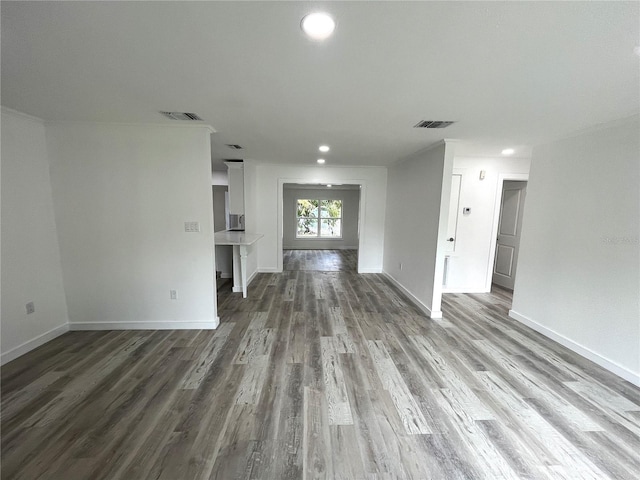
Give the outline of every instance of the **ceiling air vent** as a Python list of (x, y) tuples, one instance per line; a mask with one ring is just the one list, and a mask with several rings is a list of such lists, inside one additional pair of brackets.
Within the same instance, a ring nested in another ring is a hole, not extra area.
[(242, 146), (235, 144), (226, 144), (226, 146), (232, 149), (239, 150), (243, 148)]
[(161, 111), (160, 113), (172, 120), (191, 121), (202, 121), (204, 120), (194, 113), (184, 112), (171, 112)]
[(445, 128), (449, 126), (454, 123), (456, 122), (454, 121), (431, 121), (423, 120), (414, 125), (414, 128), (427, 128), (431, 129), (438, 128)]

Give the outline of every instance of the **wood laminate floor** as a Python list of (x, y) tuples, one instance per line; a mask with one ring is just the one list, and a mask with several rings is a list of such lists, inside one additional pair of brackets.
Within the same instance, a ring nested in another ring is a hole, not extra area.
[(287, 271), (332, 271), (357, 272), (358, 250), (351, 249), (349, 250), (283, 250), (283, 269)]
[(506, 317), (510, 296), (503, 291), (484, 295), (444, 295), (444, 320), (427, 320), (381, 276), (343, 272), (286, 271), (281, 274), (259, 274), (251, 285), (249, 298), (226, 292), (219, 296), (222, 324), (217, 331), (124, 331), (68, 333), (2, 367), (2, 479), (170, 479), (462, 479), (637, 479), (640, 475), (640, 390)]

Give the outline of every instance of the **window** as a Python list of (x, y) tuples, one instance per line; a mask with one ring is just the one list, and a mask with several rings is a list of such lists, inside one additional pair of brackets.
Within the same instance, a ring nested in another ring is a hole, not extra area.
[(296, 238), (342, 238), (342, 200), (328, 200), (298, 199), (296, 215), (297, 221)]

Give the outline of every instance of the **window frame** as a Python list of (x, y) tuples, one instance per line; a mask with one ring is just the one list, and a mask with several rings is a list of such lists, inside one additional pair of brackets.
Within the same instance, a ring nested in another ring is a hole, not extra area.
[[(343, 221), (344, 217), (344, 200), (341, 198), (308, 198), (300, 198), (296, 197), (294, 205), (294, 216), (295, 240), (343, 240), (343, 235), (344, 225)], [(301, 200), (314, 201), (318, 201), (318, 217), (298, 217), (298, 202)], [(313, 236), (300, 236), (298, 233), (298, 223), (299, 219), (306, 219), (317, 220), (317, 234)], [(321, 203), (324, 201), (339, 201), (341, 205), (340, 212), (341, 213), (340, 217), (321, 217)], [(322, 236), (321, 220), (330, 220), (328, 219), (339, 220), (341, 223), (340, 236)]]

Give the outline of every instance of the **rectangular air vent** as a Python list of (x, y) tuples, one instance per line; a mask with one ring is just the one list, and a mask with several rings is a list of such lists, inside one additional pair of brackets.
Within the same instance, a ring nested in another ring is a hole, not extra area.
[(161, 111), (160, 113), (172, 120), (191, 121), (202, 121), (204, 120), (194, 113), (184, 112), (171, 112)]
[(243, 148), (242, 146), (235, 144), (227, 144), (225, 145), (232, 149), (239, 150)]
[(456, 122), (454, 121), (431, 121), (423, 120), (414, 125), (414, 128), (431, 128), (429, 129), (438, 128), (445, 128), (449, 126), (454, 123)]

